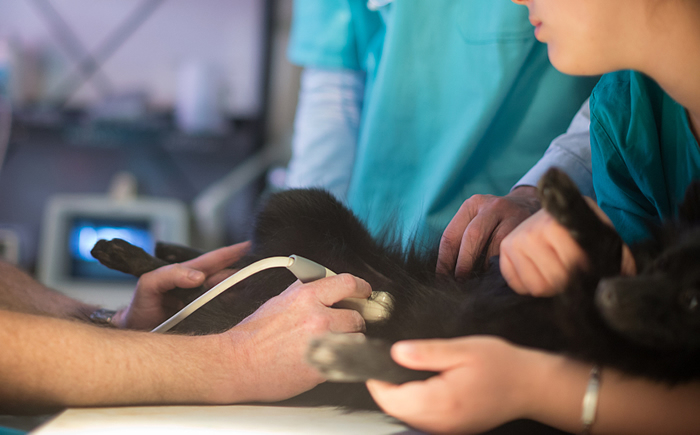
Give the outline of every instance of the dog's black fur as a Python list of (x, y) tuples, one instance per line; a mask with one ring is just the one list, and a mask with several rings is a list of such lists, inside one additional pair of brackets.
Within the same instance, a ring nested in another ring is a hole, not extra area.
[[(330, 368), (320, 365), (321, 369), (346, 371), (349, 375), (401, 381), (412, 379), (411, 374), (400, 371), (388, 356), (389, 344), (401, 339), (449, 337), (482, 334), (497, 335), (517, 344), (565, 353), (579, 359), (671, 384), (697, 379), (700, 373), (700, 184), (693, 185), (688, 191), (678, 219), (659, 229), (652, 240), (632, 248), (640, 275), (633, 278), (619, 278), (623, 242), (614, 230), (596, 218), (571, 181), (560, 171), (550, 170), (539, 184), (542, 204), (572, 235), (588, 255), (589, 267), (576, 273), (564, 293), (551, 299), (516, 295), (499, 274), (497, 258), (488, 260), (486, 272), (475, 272), (468, 280), (460, 281), (448, 276), (436, 276), (437, 246), (427, 254), (401, 249), (397, 243), (374, 240), (356, 217), (329, 194), (320, 190), (290, 190), (271, 196), (257, 216), (251, 253), (234, 266), (241, 267), (263, 258), (296, 254), (313, 260), (338, 273), (350, 273), (368, 281), (374, 290), (390, 292), (395, 301), (391, 316), (384, 322), (367, 324), (366, 336), (383, 339), (380, 343), (341, 344), (321, 342), (318, 346), (329, 348), (338, 355)], [(287, 270), (269, 270), (252, 277), (221, 295), (177, 326), (177, 332), (205, 334), (228, 329), (252, 313), (263, 303), (289, 286), (295, 279)], [(326, 384), (303, 396), (314, 404), (337, 404), (360, 408), (372, 404), (362, 384), (330, 386)], [(95, 256), (112, 249), (98, 244)], [(383, 362), (363, 368), (363, 361)], [(357, 346), (344, 354), (348, 346)]]

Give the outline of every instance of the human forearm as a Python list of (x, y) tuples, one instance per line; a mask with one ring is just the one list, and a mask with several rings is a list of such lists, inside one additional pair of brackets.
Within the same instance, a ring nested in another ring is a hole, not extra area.
[(115, 330), (59, 319), (0, 310), (0, 411), (31, 412), (66, 406), (95, 406), (132, 404), (227, 403), (283, 400), (306, 391), (323, 381), (321, 375), (304, 361), (310, 340), (331, 331), (357, 333), (365, 329), (364, 321), (357, 311), (331, 308), (335, 303), (348, 297), (366, 299), (371, 295), (371, 287), (364, 281), (345, 273), (306, 284), (295, 283), (282, 293), (268, 301), (253, 314), (227, 332), (205, 336), (184, 336)]
[[(81, 323), (5, 311), (0, 311), (0, 343), (3, 350), (0, 354), (0, 407), (3, 411), (18, 412), (34, 412), (59, 407), (167, 403), (217, 403), (237, 401), (237, 393), (244, 400), (245, 384), (241, 382), (240, 389), (226, 388), (224, 394), (213, 393), (227, 377), (220, 373), (224, 370), (236, 372), (236, 357), (229, 352), (219, 351), (221, 336), (194, 337), (128, 332), (90, 326)], [(219, 386), (212, 382), (220, 379)]]
[(331, 69), (307, 68), (303, 72), (292, 143), (292, 157), (289, 164), (286, 183), (288, 187), (323, 187), (341, 199), (345, 198), (350, 181), (358, 137), (364, 91), (364, 72), (346, 69)]
[[(591, 365), (578, 362), (560, 355), (546, 354), (533, 350), (527, 350), (534, 370), (525, 375), (528, 385), (528, 403), (524, 406), (528, 410), (524, 416), (575, 434), (581, 431), (582, 427), (581, 419), (582, 403), (590, 373)], [(599, 428), (596, 422), (595, 429)]]
[(70, 318), (84, 320), (88, 320), (88, 315), (98, 307), (82, 303), (45, 286), (33, 279), (24, 272), (11, 265), (0, 261), (0, 309), (24, 313), (43, 315), (61, 318)]
[[(696, 433), (700, 423), (700, 416), (697, 412), (700, 407), (700, 385), (696, 382), (673, 387), (643, 379), (622, 374), (614, 370), (605, 369), (602, 374), (596, 418), (591, 431), (596, 434), (663, 434), (672, 433), (677, 434)], [(583, 396), (589, 379), (590, 364), (581, 363), (559, 356), (551, 355), (540, 361), (536, 377), (540, 387), (530, 395), (535, 400), (529, 417), (568, 431), (578, 432), (582, 429), (581, 416)]]
[(601, 389), (599, 416), (595, 433), (669, 434), (696, 434), (700, 425), (700, 416), (697, 411), (700, 407), (700, 384), (696, 382), (673, 387), (663, 384), (626, 376), (614, 371), (606, 371)]
[(514, 185), (514, 190), (521, 186), (536, 186), (539, 180), (549, 168), (556, 167), (562, 169), (573, 180), (584, 195), (595, 198), (595, 194), (592, 184), (592, 169), (590, 135), (589, 131), (590, 121), (590, 112), (588, 100), (586, 101), (574, 118), (566, 133), (554, 139), (541, 159)]

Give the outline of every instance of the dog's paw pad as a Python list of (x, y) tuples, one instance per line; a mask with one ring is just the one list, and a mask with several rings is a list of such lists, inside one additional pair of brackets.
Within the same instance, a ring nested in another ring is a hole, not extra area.
[(417, 380), (423, 380), (436, 374), (432, 372), (411, 370), (397, 364), (391, 357), (391, 343), (380, 339), (368, 338), (361, 334), (329, 334), (313, 341), (307, 353), (307, 361), (330, 381), (339, 382), (363, 382), (369, 379), (376, 379), (397, 384)]
[(559, 222), (563, 225), (569, 227), (571, 222), (575, 219), (575, 215), (581, 204), (580, 203), (584, 201), (578, 189), (571, 179), (562, 171), (555, 168), (551, 168), (543, 175), (538, 184), (539, 195), (542, 206), (545, 209)]
[(367, 379), (367, 375), (363, 370), (360, 360), (367, 343), (366, 336), (358, 334), (328, 334), (311, 342), (307, 355), (307, 361), (324, 375), (328, 380), (338, 382), (362, 382)]

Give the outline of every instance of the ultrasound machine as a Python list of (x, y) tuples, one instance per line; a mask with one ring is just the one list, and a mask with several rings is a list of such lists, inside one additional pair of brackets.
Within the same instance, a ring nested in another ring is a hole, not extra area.
[(188, 210), (184, 203), (176, 199), (139, 197), (124, 199), (115, 199), (106, 195), (87, 195), (67, 194), (54, 196), (47, 207), (42, 228), (41, 248), (37, 268), (39, 279), (47, 286), (58, 289), (75, 298), (90, 303), (116, 307), (128, 304), (133, 293), (136, 279), (132, 276), (106, 268), (93, 258), (90, 251), (98, 239), (122, 238), (152, 254), (156, 240), (186, 245), (189, 241), (189, 225)]

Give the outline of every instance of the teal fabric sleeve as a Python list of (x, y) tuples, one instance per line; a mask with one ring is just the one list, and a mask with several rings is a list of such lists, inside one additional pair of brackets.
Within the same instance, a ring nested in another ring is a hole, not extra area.
[(4, 427), (0, 427), (0, 435), (23, 435), (27, 434), (27, 432), (16, 429)]
[[(639, 169), (639, 161), (633, 156), (641, 151), (629, 150), (627, 144), (631, 142), (640, 148), (645, 145), (638, 142), (645, 134), (635, 129), (631, 129), (633, 100), (635, 105), (635, 117), (653, 120), (648, 107), (630, 93), (629, 74), (608, 74), (602, 78), (591, 96), (591, 135), (593, 178), (599, 207), (609, 216), (618, 232), (626, 243), (632, 243), (647, 237), (649, 233), (648, 226), (659, 224), (658, 212), (643, 190), (642, 185), (657, 183), (651, 179), (656, 177), (651, 172), (651, 165), (646, 165), (647, 170)], [(647, 144), (647, 152), (653, 153), (654, 144)]]
[(344, 68), (358, 70), (362, 69), (369, 45), (382, 26), (382, 22), (378, 13), (368, 10), (364, 0), (295, 0), (294, 5), (292, 26), (288, 54), (289, 60), (298, 65), (322, 68)]
[(626, 243), (632, 243), (643, 239), (648, 236), (648, 227), (652, 224), (658, 224), (659, 220), (655, 216), (655, 211), (644, 195), (640, 190), (627, 170), (624, 160), (615, 146), (613, 141), (597, 115), (592, 115), (591, 130), (593, 175), (598, 204), (601, 208), (612, 221), (616, 229)]
[(650, 237), (650, 225), (658, 225), (662, 220), (674, 218), (688, 186), (692, 181), (700, 178), (700, 150), (689, 126), (685, 109), (666, 94), (654, 81), (640, 73), (627, 71), (605, 75), (594, 90), (591, 100), (591, 133), (593, 180), (599, 205), (610, 218), (621, 236), (628, 244)]

